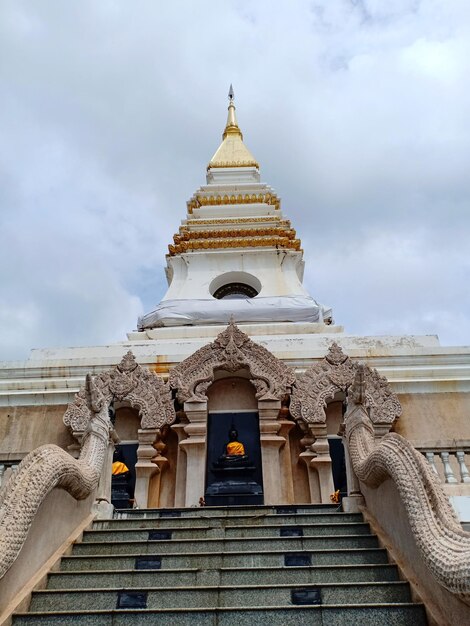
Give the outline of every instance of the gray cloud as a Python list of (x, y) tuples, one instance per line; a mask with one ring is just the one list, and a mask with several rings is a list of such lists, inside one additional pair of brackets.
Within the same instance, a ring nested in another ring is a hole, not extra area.
[(165, 250), (185, 213), (185, 202), (204, 180), (205, 166), (218, 145), (224, 123), (227, 86), (234, 82), (240, 123), (248, 146), (262, 164), (262, 178), (274, 186), (283, 199), (283, 209), (302, 238), (307, 263), (305, 281), (313, 296), (333, 306), (336, 320), (350, 333), (439, 333), (442, 343), (469, 344), (470, 144), (470, 7), (465, 0), (395, 0), (385, 3), (378, 0), (318, 2), (192, 2), (180, 0), (166, 5), (143, 0), (130, 4), (117, 2), (4, 0), (0, 8), (0, 219), (2, 238), (0, 253), (0, 341), (2, 358), (26, 358), (30, 347), (101, 343), (119, 340), (135, 327), (137, 314), (154, 306), (166, 291), (163, 270)]

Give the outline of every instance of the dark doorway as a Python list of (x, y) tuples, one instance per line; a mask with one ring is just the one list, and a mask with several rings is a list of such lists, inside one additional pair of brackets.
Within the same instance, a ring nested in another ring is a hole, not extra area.
[(127, 467), (129, 471), (128, 474), (112, 476), (112, 486), (111, 499), (112, 503), (115, 507), (120, 509), (125, 508), (132, 508), (133, 504), (135, 485), (136, 480), (135, 467), (137, 460), (137, 443), (123, 443), (115, 447), (118, 453), (118, 457)]
[(341, 497), (345, 497), (347, 494), (347, 484), (344, 447), (342, 439), (339, 437), (328, 437), (330, 451), (330, 455), (332, 460), (332, 470), (334, 486), (335, 490), (339, 490)]
[[(208, 414), (206, 477), (206, 485), (205, 500), (207, 505), (232, 505), (263, 504), (262, 471), (260, 437), (258, 412), (216, 412)], [(238, 441), (242, 443), (245, 449), (247, 460), (244, 466), (226, 468), (220, 462), (221, 456), (225, 454), (225, 446), (229, 440), (229, 431), (234, 427), (238, 433)]]

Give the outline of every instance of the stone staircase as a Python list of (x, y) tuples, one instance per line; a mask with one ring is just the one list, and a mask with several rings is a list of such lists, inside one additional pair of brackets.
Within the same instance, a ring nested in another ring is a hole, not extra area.
[(14, 626), (37, 625), (122, 626), (140, 625), (171, 626), (198, 626), (313, 625), (332, 626), (427, 625), (424, 607), (411, 602), (409, 585), (399, 579), (396, 566), (389, 564), (386, 551), (378, 547), (377, 539), (360, 515), (343, 513), (328, 505), (303, 505), (298, 507), (266, 506), (187, 509), (117, 511), (113, 520), (95, 522), (92, 529), (84, 534), (82, 542), (74, 545), (71, 555), (62, 558), (60, 571), (50, 573), (46, 589), (34, 592), (28, 613), (17, 613), (13, 619)]

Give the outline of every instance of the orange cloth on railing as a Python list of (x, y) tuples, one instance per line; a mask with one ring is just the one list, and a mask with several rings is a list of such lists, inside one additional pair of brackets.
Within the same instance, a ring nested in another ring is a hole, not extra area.
[(125, 464), (125, 463), (118, 461), (112, 463), (112, 475), (119, 475), (125, 473), (129, 471), (129, 469)]
[(229, 456), (241, 456), (245, 455), (245, 449), (243, 444), (239, 442), (236, 441), (227, 443), (226, 448), (226, 454)]

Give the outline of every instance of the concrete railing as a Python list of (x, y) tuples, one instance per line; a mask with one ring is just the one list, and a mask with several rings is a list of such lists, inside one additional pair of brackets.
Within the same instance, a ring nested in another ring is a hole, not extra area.
[(422, 453), (435, 473), (440, 478), (443, 483), (450, 484), (470, 484), (470, 472), (468, 468), (470, 461), (470, 448), (451, 446), (436, 445), (436, 446), (417, 447), (418, 451)]

